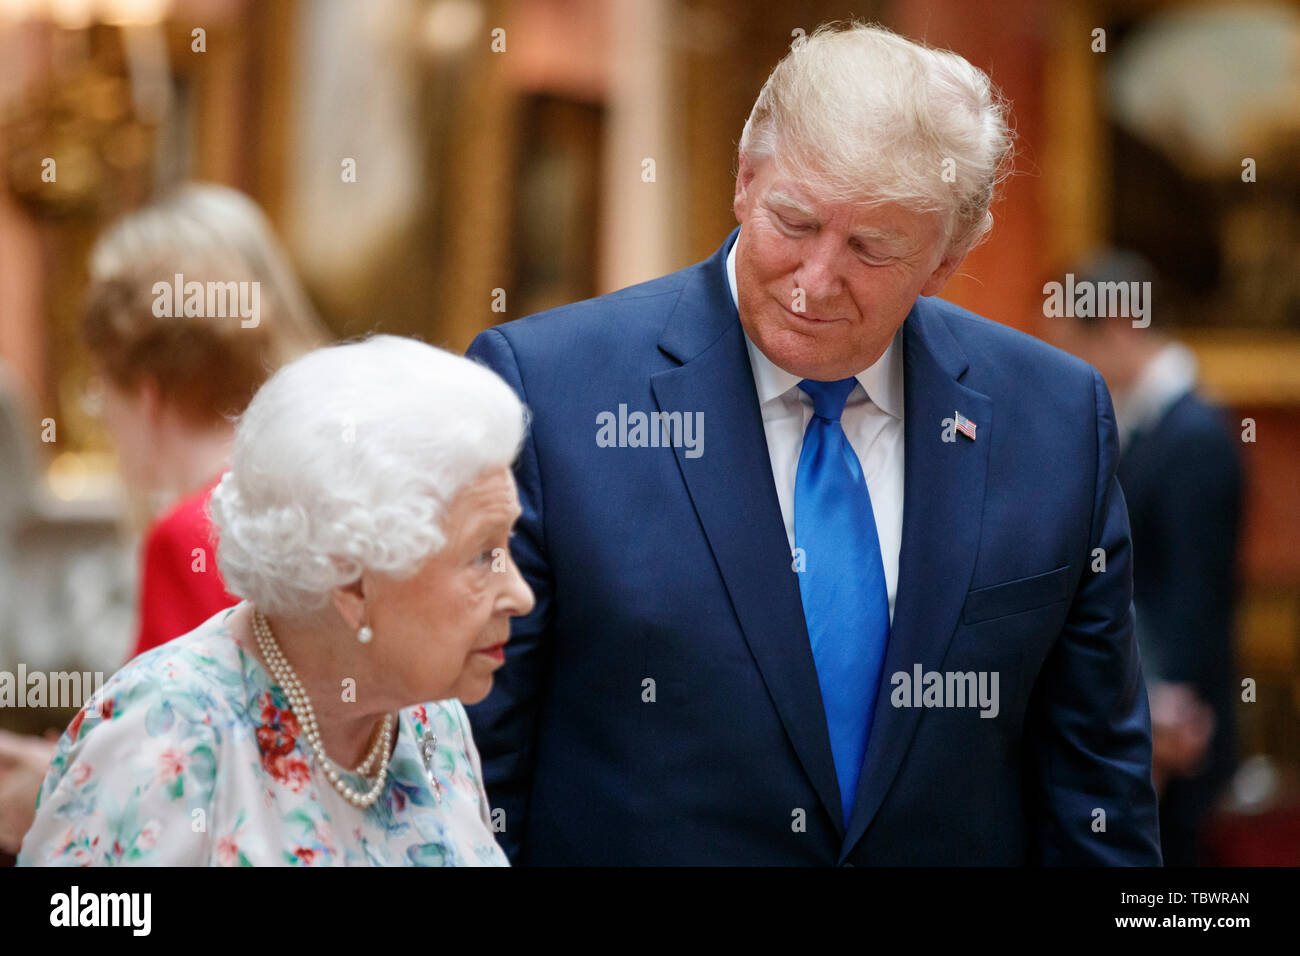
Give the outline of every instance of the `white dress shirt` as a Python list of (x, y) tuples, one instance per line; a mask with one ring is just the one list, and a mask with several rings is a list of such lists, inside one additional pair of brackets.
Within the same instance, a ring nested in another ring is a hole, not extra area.
[[(887, 589), (891, 624), (896, 600), (904, 500), (904, 397), (900, 326), (889, 346), (873, 365), (855, 375), (858, 383), (849, 396), (840, 422), (864, 472), (872, 503)], [(775, 485), (791, 551), (795, 548), (794, 523), (794, 499), (797, 468), (805, 430), (814, 410), (811, 398), (797, 386), (802, 379), (774, 365), (746, 335), (746, 342), (761, 412)], [(725, 263), (732, 299), (738, 304), (735, 264), (736, 247), (734, 243)]]
[(1140, 429), (1149, 429), (1157, 425), (1172, 405), (1195, 387), (1197, 378), (1197, 363), (1194, 353), (1182, 344), (1171, 342), (1161, 348), (1145, 366), (1127, 392), (1112, 395), (1119, 433), (1119, 442), (1121, 453), (1126, 450), (1135, 432)]

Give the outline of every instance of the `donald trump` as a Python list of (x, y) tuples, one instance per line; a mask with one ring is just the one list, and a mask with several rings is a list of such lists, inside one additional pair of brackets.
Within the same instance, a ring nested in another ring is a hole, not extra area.
[[(989, 206), (1012, 150), (1005, 105), (982, 72), (957, 55), (924, 47), (873, 25), (824, 26), (785, 55), (761, 90), (740, 139), (734, 207), (739, 226), (708, 260), (641, 285), (486, 330), (470, 347), (530, 405), (534, 421), (516, 470), (523, 511), (512, 550), (538, 600), (534, 612), (516, 621), (494, 692), (471, 712), (492, 806), (505, 811), (502, 845), (518, 864), (1159, 864), (1147, 699), (1133, 633), (1129, 528), (1118, 482), (1115, 418), (1105, 384), (1093, 368), (1032, 338), (935, 298), (992, 224)], [(621, 406), (645, 412), (658, 441), (596, 442), (597, 420)], [(696, 455), (679, 440), (676, 413), (703, 428)]]

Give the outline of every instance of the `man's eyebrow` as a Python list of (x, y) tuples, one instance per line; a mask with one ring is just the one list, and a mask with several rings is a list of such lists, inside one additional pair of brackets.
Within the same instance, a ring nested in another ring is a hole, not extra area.
[(905, 240), (909, 237), (904, 233), (892, 230), (868, 228), (854, 231), (853, 237), (862, 240), (875, 240), (892, 241)]
[(815, 217), (817, 212), (805, 203), (782, 190), (774, 188), (769, 190), (767, 196), (768, 203), (781, 205), (808, 217)]
[[(782, 206), (810, 218), (816, 218), (817, 211), (799, 199), (779, 188), (773, 188), (768, 190), (767, 199), (768, 204)], [(853, 238), (860, 240), (875, 240), (893, 242), (909, 239), (908, 235), (900, 231), (867, 227), (853, 232)]]

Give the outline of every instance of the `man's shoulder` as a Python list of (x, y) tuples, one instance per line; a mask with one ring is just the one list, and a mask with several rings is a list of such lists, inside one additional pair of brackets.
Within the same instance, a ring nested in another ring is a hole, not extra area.
[(1136, 452), (1198, 476), (1196, 480), (1204, 480), (1206, 476), (1217, 474), (1222, 482), (1235, 485), (1240, 482), (1239, 439), (1226, 410), (1204, 399), (1193, 390), (1189, 390), (1171, 404)]
[(917, 301), (923, 305), (921, 313), (932, 327), (936, 323), (949, 333), (969, 363), (968, 379), (962, 381), (979, 390), (998, 387), (1033, 389), (1048, 387), (1092, 388), (1098, 377), (1093, 366), (1079, 358), (1029, 334), (936, 297), (928, 297)]
[(1171, 404), (1160, 422), (1160, 426), (1172, 437), (1185, 441), (1195, 443), (1213, 442), (1219, 444), (1225, 441), (1235, 445), (1235, 434), (1230, 425), (1229, 411), (1206, 399), (1193, 388), (1186, 392)]
[(484, 334), (496, 333), (504, 337), (515, 350), (545, 349), (548, 345), (570, 349), (579, 343), (590, 345), (616, 340), (623, 343), (642, 338), (656, 340), (683, 291), (705, 263), (696, 263), (677, 271), (602, 295), (555, 307), (495, 326)]

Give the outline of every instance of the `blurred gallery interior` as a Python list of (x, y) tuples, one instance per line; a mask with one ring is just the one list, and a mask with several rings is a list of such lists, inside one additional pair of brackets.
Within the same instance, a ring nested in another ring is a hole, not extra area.
[[(1042, 284), (1102, 247), (1137, 251), (1153, 266), (1166, 290), (1152, 324), (1193, 349), (1202, 387), (1236, 431), (1251, 419), (1254, 439), (1240, 444), (1243, 491), (1231, 686), (1253, 680), (1253, 700), (1235, 703), (1236, 771), (1217, 796), (1202, 863), (1300, 863), (1300, 255), (1300, 7), (1296, 3), (1152, 0), (781, 0), (0, 0), (0, 668), (116, 670), (135, 626), (138, 538), (160, 503), (122, 482), (98, 415), (81, 327), (89, 250), (107, 224), (188, 180), (239, 188), (266, 210), (328, 332), (340, 339), (374, 330), (417, 336), (459, 351), (487, 326), (657, 276), (710, 255), (736, 224), (731, 209), (738, 135), (764, 78), (801, 30), (853, 14), (960, 53), (985, 70), (1011, 101), (1019, 140), (1015, 172), (1003, 185), (992, 238), (970, 256), (944, 296), (980, 314), (1051, 340)], [(67, 724), (69, 711), (0, 708), (0, 728), (32, 733)]]

